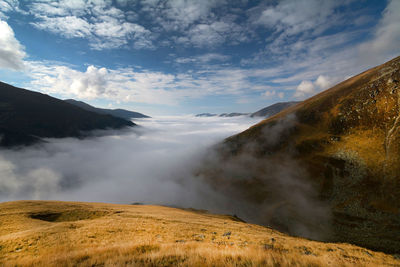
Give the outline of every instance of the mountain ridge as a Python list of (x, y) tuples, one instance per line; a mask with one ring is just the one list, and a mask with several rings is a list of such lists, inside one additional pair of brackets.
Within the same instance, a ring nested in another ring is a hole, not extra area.
[(104, 129), (120, 129), (124, 127), (134, 126), (134, 123), (108, 115), (102, 115), (87, 111), (63, 101), (45, 94), (24, 89), (0, 82), (0, 146), (9, 147), (24, 145), (30, 145), (40, 141), (45, 138), (83, 137), (90, 131)]
[(223, 113), (219, 114), (209, 113), (201, 113), (194, 116), (196, 117), (229, 117), (246, 116), (250, 114), (251, 113), (243, 113), (234, 112), (230, 113)]
[(88, 111), (94, 112), (100, 114), (106, 114), (125, 119), (125, 120), (129, 120), (133, 118), (150, 118), (150, 117), (141, 113), (123, 109), (110, 109), (98, 108), (88, 104), (82, 101), (80, 101), (72, 99), (67, 99), (63, 101), (79, 107)]
[(213, 113), (201, 113), (194, 116), (198, 117), (231, 117), (240, 116), (261, 117), (269, 117), (274, 115), (278, 113), (287, 108), (297, 104), (301, 102), (299, 101), (291, 101), (289, 102), (278, 102), (263, 108), (255, 112), (251, 113), (236, 113), (238, 112), (226, 113), (217, 114)]

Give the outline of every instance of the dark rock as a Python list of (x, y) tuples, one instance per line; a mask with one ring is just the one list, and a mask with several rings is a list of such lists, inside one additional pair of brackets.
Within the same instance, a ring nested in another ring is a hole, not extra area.
[(264, 244), (264, 249), (266, 250), (270, 250), (274, 248), (275, 247), (271, 244)]
[(231, 234), (231, 232), (229, 231), (227, 232), (226, 232), (222, 235), (225, 236), (230, 236)]

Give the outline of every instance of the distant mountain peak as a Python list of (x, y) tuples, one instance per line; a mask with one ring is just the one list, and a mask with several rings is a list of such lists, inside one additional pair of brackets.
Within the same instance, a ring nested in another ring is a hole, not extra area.
[(100, 114), (107, 114), (127, 120), (130, 120), (134, 118), (150, 118), (150, 117), (141, 113), (127, 110), (123, 109), (110, 109), (98, 108), (90, 105), (82, 101), (71, 99), (66, 99), (64, 101), (84, 109), (93, 112)]

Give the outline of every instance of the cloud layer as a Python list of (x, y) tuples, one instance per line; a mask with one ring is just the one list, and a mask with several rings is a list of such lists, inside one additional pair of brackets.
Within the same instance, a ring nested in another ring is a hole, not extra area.
[(122, 203), (143, 202), (148, 203), (200, 207), (211, 207), (213, 199), (207, 199), (207, 195), (214, 196), (203, 182), (193, 179), (192, 172), (206, 152), (207, 147), (230, 135), (241, 131), (253, 124), (258, 120), (243, 117), (229, 118), (199, 118), (188, 116), (186, 117), (169, 117), (143, 120), (138, 122), (142, 127), (122, 132), (115, 132), (112, 136), (95, 137), (83, 140), (71, 139), (55, 139), (44, 145), (20, 150), (0, 150), (0, 201), (23, 199), (52, 199), (84, 201), (96, 201)]

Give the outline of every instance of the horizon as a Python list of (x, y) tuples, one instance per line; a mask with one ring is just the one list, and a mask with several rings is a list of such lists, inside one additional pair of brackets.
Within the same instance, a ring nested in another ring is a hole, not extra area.
[(34, 1), (8, 1), (0, 1), (0, 79), (15, 86), (41, 92), (62, 99), (70, 98), (103, 108), (123, 108), (152, 116), (209, 113), (253, 112), (277, 102), (296, 101), (303, 100), (371, 67), (381, 64), (399, 55), (400, 23), (400, 1), (324, 1), (322, 5), (317, 1), (238, 1), (208, 0), (200, 3), (195, 1), (85, 1), (81, 0), (52, 2)]

